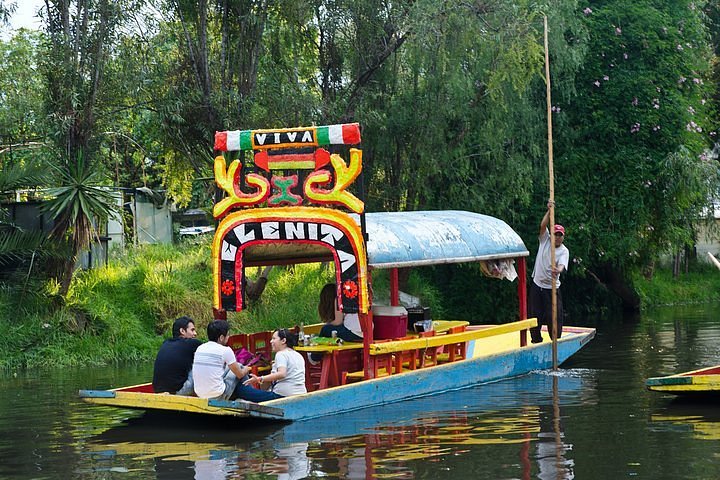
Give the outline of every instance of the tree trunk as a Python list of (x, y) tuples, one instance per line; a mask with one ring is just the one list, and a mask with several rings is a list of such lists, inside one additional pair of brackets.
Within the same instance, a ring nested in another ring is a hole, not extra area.
[(621, 300), (624, 311), (639, 311), (640, 307), (640, 299), (637, 293), (632, 287), (625, 274), (614, 267), (610, 265), (605, 265), (601, 272), (602, 279), (608, 289), (618, 296)]
[(72, 280), (76, 262), (77, 260), (77, 255), (75, 254), (63, 262), (62, 269), (62, 274), (60, 278), (60, 289), (59, 293), (62, 298), (66, 298), (69, 291), (70, 285)]
[(271, 266), (266, 266), (255, 280), (246, 279), (246, 293), (249, 301), (255, 302), (259, 301), (265, 288), (267, 284), (268, 276), (273, 267)]

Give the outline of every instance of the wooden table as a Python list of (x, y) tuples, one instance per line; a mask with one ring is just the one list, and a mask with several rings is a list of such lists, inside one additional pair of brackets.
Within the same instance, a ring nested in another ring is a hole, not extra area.
[(339, 360), (343, 352), (349, 352), (358, 350), (363, 348), (363, 344), (358, 342), (346, 342), (341, 345), (332, 345), (322, 344), (311, 346), (298, 346), (294, 349), (299, 352), (314, 353), (322, 354), (321, 367), (321, 372), (319, 385), (319, 389), (324, 389), (333, 386), (341, 385), (341, 373), (339, 367)]

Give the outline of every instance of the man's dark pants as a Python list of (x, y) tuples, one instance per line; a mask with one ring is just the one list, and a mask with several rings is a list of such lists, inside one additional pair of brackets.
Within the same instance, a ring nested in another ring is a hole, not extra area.
[[(545, 289), (540, 287), (531, 281), (529, 300), (529, 318), (537, 317), (538, 321), (538, 327), (530, 329), (532, 343), (538, 343), (542, 342), (541, 329), (542, 325), (546, 325), (549, 333), (552, 339), (552, 289)], [(562, 298), (560, 289), (558, 287), (557, 292), (557, 321), (558, 331), (557, 338), (561, 338), (562, 332), (564, 315)]]

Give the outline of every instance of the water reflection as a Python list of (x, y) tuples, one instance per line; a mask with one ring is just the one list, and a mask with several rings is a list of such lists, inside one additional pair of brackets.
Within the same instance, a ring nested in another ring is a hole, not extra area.
[(651, 413), (649, 427), (651, 431), (663, 433), (673, 433), (691, 437), (695, 439), (716, 441), (720, 439), (720, 412), (717, 408), (718, 397), (714, 397), (701, 402), (691, 401), (680, 398), (673, 399), (670, 405)]
[[(552, 404), (550, 408), (544, 404), (541, 408), (542, 412), (540, 418), (541, 430), (538, 435), (537, 450), (537, 457), (539, 469), (538, 479), (546, 480), (569, 480), (574, 478), (573, 466), (574, 460), (566, 458), (566, 453), (572, 450), (572, 444), (565, 443), (565, 436), (561, 418), (558, 381), (558, 373), (552, 373)], [(525, 478), (530, 478), (528, 474)]]
[(517, 478), (574, 479), (572, 459), (564, 458), (573, 446), (565, 440), (560, 420), (560, 406), (577, 405), (590, 389), (595, 375), (589, 370), (563, 371), (556, 375), (538, 373), (517, 379), (347, 414), (284, 425), (259, 423), (249, 426), (246, 421), (190, 419), (168, 415), (146, 415), (91, 437), (84, 448), (93, 471), (112, 471), (119, 466), (138, 465), (151, 459), (157, 478), (188, 478), (203, 479), (258, 478), (296, 479), (319, 476), (328, 476), (353, 479), (376, 478), (406, 479), (436, 476), (450, 467), (465, 463), (469, 469), (484, 458), (485, 447), (492, 445), (514, 453), (515, 464), (501, 466)]
[(523, 479), (550, 478), (599, 480), (631, 477), (699, 480), (720, 478), (718, 446), (720, 419), (716, 404), (689, 405), (645, 389), (644, 379), (716, 364), (720, 356), (720, 304), (664, 309), (643, 313), (642, 319), (631, 321), (615, 317), (598, 321), (598, 336), (561, 369), (555, 396), (552, 375), (540, 373), (475, 388), (338, 416), (286, 425), (147, 416), (138, 412), (84, 405), (76, 399), (78, 388), (107, 388), (141, 383), (152, 376), (152, 365), (0, 372), (0, 479), (82, 478), (87, 479), (191, 479), (195, 478), (254, 479), (301, 478), (326, 476), (336, 478), (510, 478)]

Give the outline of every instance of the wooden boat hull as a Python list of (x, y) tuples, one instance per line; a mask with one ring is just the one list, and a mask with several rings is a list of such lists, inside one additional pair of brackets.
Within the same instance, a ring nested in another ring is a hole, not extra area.
[[(513, 332), (469, 342), (468, 352), (472, 354), (471, 358), (423, 369), (414, 370), (374, 379), (266, 402), (259, 404), (242, 401), (207, 400), (191, 397), (141, 392), (143, 386), (112, 390), (82, 390), (79, 395), (85, 402), (118, 407), (218, 415), (265, 418), (284, 421), (303, 420), (371, 407), (468, 387), (527, 374), (532, 371), (546, 369), (552, 367), (552, 350), (550, 341), (523, 347), (513, 346), (517, 344), (518, 332)], [(558, 363), (562, 363), (579, 350), (595, 336), (595, 330), (591, 328), (565, 327), (563, 336), (558, 342)]]
[(716, 366), (669, 376), (651, 378), (646, 381), (646, 385), (649, 390), (654, 391), (687, 396), (720, 396), (720, 365)]

